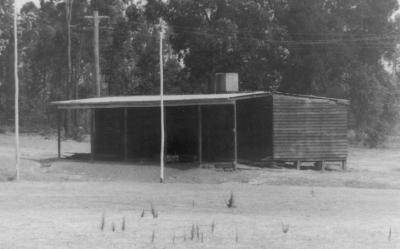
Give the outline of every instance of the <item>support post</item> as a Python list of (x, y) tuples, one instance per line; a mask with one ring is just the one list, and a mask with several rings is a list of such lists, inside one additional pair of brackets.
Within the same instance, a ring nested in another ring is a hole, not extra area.
[(94, 41), (93, 39), (94, 47), (94, 53), (95, 71), (96, 91), (96, 96), (100, 97), (101, 96), (101, 92), (100, 73), (100, 68), (99, 49), (99, 18), (98, 11), (94, 11), (93, 13), (94, 33)]
[(61, 157), (61, 117), (60, 110), (57, 110), (57, 145), (58, 155), (58, 159), (62, 158)]
[(321, 162), (321, 169), (324, 173), (326, 166), (326, 161), (324, 160), (322, 161)]
[(128, 144), (127, 137), (128, 133), (127, 131), (128, 127), (127, 122), (128, 111), (127, 108), (124, 108), (124, 119), (123, 136), (124, 152), (124, 160), (127, 161), (128, 159), (128, 153), (127, 142)]
[(345, 159), (346, 160), (342, 160), (342, 170), (345, 171), (347, 170), (347, 160)]
[(200, 105), (198, 107), (198, 156), (199, 166), (203, 165), (202, 164), (202, 109)]
[(299, 160), (296, 161), (296, 166), (297, 170), (301, 170), (301, 161)]
[(95, 109), (91, 109), (91, 122), (90, 126), (91, 140), (91, 161), (94, 161), (95, 157), (95, 153), (96, 135), (96, 131), (95, 114), (96, 110)]
[(234, 140), (234, 160), (233, 165), (234, 169), (236, 169), (238, 160), (237, 161), (238, 157), (237, 142), (237, 107), (236, 100), (233, 105), (233, 122)]
[(96, 87), (96, 96), (99, 97), (101, 96), (101, 76), (99, 46), (99, 32), (100, 20), (108, 18), (107, 16), (99, 16), (99, 12), (97, 10), (93, 11), (93, 16), (85, 16), (85, 18), (89, 19), (93, 19), (93, 39), (94, 65), (94, 71)]
[(17, 20), (17, 8), (15, 2), (14, 5), (14, 16), (13, 20), (14, 36), (14, 70), (15, 96), (14, 100), (15, 108), (14, 106), (15, 122), (15, 157), (16, 177), (17, 182), (20, 178), (20, 150), (19, 127), (19, 87), (18, 64), (18, 43)]

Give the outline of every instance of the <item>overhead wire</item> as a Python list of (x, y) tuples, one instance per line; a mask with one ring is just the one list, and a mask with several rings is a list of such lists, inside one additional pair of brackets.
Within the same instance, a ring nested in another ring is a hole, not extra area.
[[(393, 49), (397, 40), (400, 40), (400, 36), (393, 34), (352, 34), (347, 32), (337, 33), (337, 37), (326, 38), (322, 39), (294, 39), (292, 33), (284, 33), (280, 39), (275, 38), (275, 39), (251, 36), (251, 34), (255, 35), (266, 36), (271, 35), (265, 32), (248, 32), (237, 29), (232, 32), (212, 30), (203, 31), (198, 28), (193, 28), (180, 25), (171, 25), (172, 29), (173, 30), (180, 33), (185, 33), (197, 35), (210, 38), (226, 38), (226, 36), (233, 36), (235, 39), (243, 41), (252, 41), (260, 43), (264, 42), (269, 44), (284, 46), (291, 49), (302, 49), (305, 47), (324, 47), (328, 45), (335, 46), (347, 46), (345, 47), (361, 46), (364, 48), (372, 48)], [(156, 37), (158, 35), (156, 31), (153, 33), (145, 34), (141, 33), (140, 36)], [(146, 24), (142, 22), (130, 21), (131, 23), (138, 24)], [(317, 33), (321, 36), (325, 36), (327, 33)], [(305, 32), (304, 32), (306, 36), (313, 36)], [(267, 44), (263, 44), (264, 47)]]
[[(363, 36), (360, 38), (355, 38), (358, 40), (363, 40), (363, 39), (367, 40), (386, 39), (390, 39), (399, 38), (399, 35), (394, 33), (392, 34), (375, 34), (371, 33), (363, 34), (353, 34), (346, 31), (341, 32), (317, 32), (319, 33), (311, 32), (305, 32), (285, 33), (288, 35), (295, 35), (302, 34), (310, 36), (320, 35), (323, 36), (336, 34), (340, 37), (345, 36)], [(205, 32), (198, 28), (194, 28), (181, 25), (172, 24), (173, 29), (176, 30), (184, 31), (188, 33), (206, 33), (210, 35), (221, 35), (224, 31), (219, 32), (215, 31), (211, 32), (209, 31)], [(241, 34), (267, 35), (269, 32), (263, 32), (249, 31), (241, 29), (236, 29), (235, 32)], [(134, 21), (130, 21), (131, 23), (140, 24), (144, 24), (146, 23)], [(330, 38), (326, 40), (331, 40)]]

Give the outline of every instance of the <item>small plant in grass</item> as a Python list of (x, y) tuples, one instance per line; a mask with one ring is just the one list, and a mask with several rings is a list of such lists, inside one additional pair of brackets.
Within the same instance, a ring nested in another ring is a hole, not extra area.
[(391, 227), (389, 228), (388, 241), (391, 241), (391, 237), (392, 233)]
[(227, 202), (227, 204), (226, 204), (228, 208), (236, 208), (235, 200), (233, 192), (231, 192), (230, 197)]
[(211, 233), (214, 234), (215, 229), (216, 225), (215, 220), (213, 220), (211, 226)]
[(239, 241), (239, 237), (237, 229), (236, 228), (235, 238), (235, 242), (238, 243)]
[(185, 243), (187, 239), (186, 235), (186, 232), (184, 232), (183, 240)]
[(153, 218), (158, 218), (158, 213), (155, 209), (152, 203), (151, 204), (151, 211)]
[(176, 236), (174, 232), (172, 239), (172, 243), (175, 244)]
[(105, 225), (105, 214), (103, 213), (101, 218), (100, 225), (100, 230), (103, 231), (104, 231)]
[(284, 224), (282, 221), (282, 231), (284, 234), (288, 233), (289, 229), (289, 224)]
[(143, 208), (140, 216), (142, 219), (145, 215), (145, 210)]
[(200, 231), (198, 223), (196, 226), (196, 237), (198, 241), (200, 238)]
[(204, 243), (204, 233), (202, 231), (201, 236), (201, 243)]
[(195, 234), (195, 226), (196, 225), (192, 224), (190, 235), (190, 240), (194, 240)]
[(151, 243), (154, 243), (155, 239), (155, 231), (153, 230), (151, 238)]
[(124, 231), (125, 231), (126, 225), (126, 221), (124, 216), (122, 219), (121, 230)]
[(117, 231), (116, 230), (114, 221), (113, 223), (112, 221), (112, 228), (111, 226), (112, 232), (113, 232)]
[(15, 181), (16, 179), (16, 175), (11, 175), (13, 176), (8, 176), (7, 179), (7, 181)]
[(313, 187), (311, 190), (311, 196), (314, 197), (315, 197), (315, 192)]
[(192, 208), (196, 207), (195, 206), (195, 201), (193, 199), (192, 204)]

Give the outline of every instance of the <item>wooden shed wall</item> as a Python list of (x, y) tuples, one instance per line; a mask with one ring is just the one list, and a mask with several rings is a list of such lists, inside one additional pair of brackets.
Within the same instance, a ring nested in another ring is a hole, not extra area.
[(273, 95), (273, 154), (275, 160), (344, 160), (347, 156), (347, 106), (328, 99), (319, 99), (281, 95)]

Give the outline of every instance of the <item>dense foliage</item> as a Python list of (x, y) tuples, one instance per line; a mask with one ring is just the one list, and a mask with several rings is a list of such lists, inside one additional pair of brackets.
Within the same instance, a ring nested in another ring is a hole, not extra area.
[[(86, 18), (95, 9), (109, 18), (101, 22), (101, 60), (103, 92), (109, 95), (155, 94), (159, 92), (158, 54), (159, 44), (159, 17), (166, 21), (166, 32), (164, 52), (166, 93), (205, 92), (215, 72), (238, 72), (240, 76), (240, 89), (245, 90), (271, 90), (350, 99), (350, 126), (355, 132), (357, 140), (376, 147), (390, 132), (397, 119), (398, 89), (396, 78), (391, 77), (383, 62), (393, 60), (396, 51), (398, 24), (389, 18), (398, 7), (396, 0), (229, 0), (148, 0), (143, 3), (129, 0), (103, 0), (81, 1), (42, 0), (39, 7), (29, 2), (21, 9), (19, 26), (20, 34), (20, 62), (22, 118), (23, 124), (51, 124), (52, 110), (47, 103), (55, 100), (94, 96), (93, 72), (92, 22)], [(4, 0), (0, 4), (0, 120), (12, 120), (13, 101), (12, 10), (12, 0)], [(72, 1), (71, 18), (71, 51), (72, 69), (68, 71), (68, 47), (66, 4)], [(79, 117), (73, 115), (66, 118), (65, 130), (70, 130), (71, 123), (79, 123)], [(71, 73), (71, 82), (67, 79)]]

